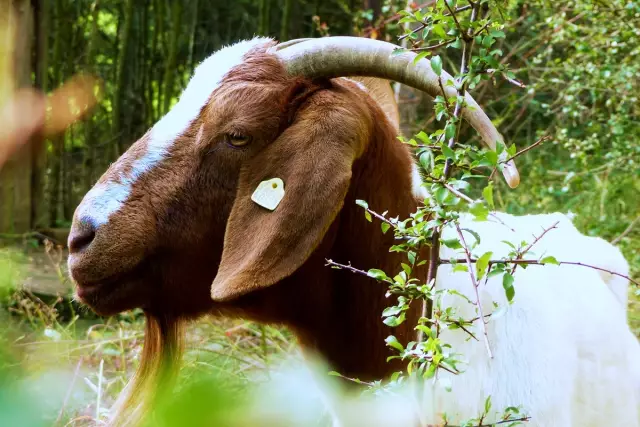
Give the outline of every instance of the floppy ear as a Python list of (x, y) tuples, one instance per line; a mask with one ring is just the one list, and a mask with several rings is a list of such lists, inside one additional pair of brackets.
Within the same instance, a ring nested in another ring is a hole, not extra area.
[[(303, 264), (319, 244), (341, 208), (350, 183), (353, 161), (362, 154), (368, 135), (368, 120), (361, 107), (347, 108), (344, 98), (335, 93), (327, 91), (318, 96), (323, 102), (312, 102), (297, 112), (294, 122), (272, 143), (242, 166), (236, 198), (227, 224), (221, 263), (211, 289), (211, 297), (217, 301), (225, 301), (274, 284), (289, 276)], [(284, 183), (284, 197), (272, 212), (252, 201), (251, 196), (260, 183), (275, 178), (280, 178)]]

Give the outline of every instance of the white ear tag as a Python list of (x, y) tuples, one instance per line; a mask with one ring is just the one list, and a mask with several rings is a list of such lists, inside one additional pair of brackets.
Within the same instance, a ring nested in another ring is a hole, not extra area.
[(277, 207), (283, 198), (285, 193), (284, 188), (284, 182), (279, 178), (273, 178), (273, 179), (262, 181), (258, 186), (252, 195), (251, 198), (255, 203), (263, 207), (272, 211)]

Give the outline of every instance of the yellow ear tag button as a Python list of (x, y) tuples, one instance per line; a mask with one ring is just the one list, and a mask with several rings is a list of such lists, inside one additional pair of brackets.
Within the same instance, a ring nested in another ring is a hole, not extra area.
[(285, 193), (284, 188), (284, 182), (279, 178), (273, 178), (273, 179), (262, 181), (251, 196), (252, 201), (261, 206), (272, 211), (277, 207), (283, 198)]

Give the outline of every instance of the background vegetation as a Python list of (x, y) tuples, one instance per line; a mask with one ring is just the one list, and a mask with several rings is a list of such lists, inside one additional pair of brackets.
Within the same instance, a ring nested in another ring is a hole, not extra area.
[[(116, 318), (98, 319), (66, 297), (71, 289), (66, 278), (64, 248), (41, 244), (44, 235), (61, 244), (76, 205), (105, 169), (175, 103), (196, 64), (220, 47), (257, 34), (284, 39), (346, 34), (385, 39), (397, 43), (404, 30), (399, 11), (430, 6), (434, 1), (415, 2), (373, 0), (266, 0), (226, 2), (149, 0), (141, 3), (130, 0), (2, 0), (1, 7), (13, 4), (19, 12), (21, 41), (15, 54), (21, 84), (33, 84), (48, 92), (79, 71), (94, 73), (102, 79), (101, 102), (90, 117), (44, 145), (28, 147), (0, 170), (0, 243), (10, 249), (0, 252), (0, 331), (0, 425), (92, 425), (103, 420), (115, 397), (135, 369), (143, 335), (139, 315), (134, 312)], [(495, 46), (526, 88), (520, 88), (500, 78), (481, 82), (472, 91), (508, 141), (522, 149), (548, 134), (551, 140), (517, 160), (523, 183), (514, 191), (495, 178), (496, 208), (519, 214), (557, 211), (573, 213), (579, 230), (616, 242), (632, 265), (632, 277), (640, 276), (640, 2), (620, 0), (605, 2), (583, 0), (562, 2), (513, 0), (499, 3), (510, 22)], [(184, 390), (203, 390), (197, 379), (208, 377), (206, 408), (218, 401), (221, 409), (245, 384), (269, 380), (271, 368), (297, 352), (288, 331), (239, 321), (208, 319), (190, 328), (188, 357), (181, 381)], [(436, 129), (431, 99), (404, 88), (399, 93), (405, 135)], [(445, 70), (455, 70), (459, 63), (458, 50), (440, 48)], [(632, 295), (629, 321), (640, 335), (640, 302)], [(169, 405), (167, 419), (175, 424), (178, 420)], [(62, 297), (50, 297), (61, 289)], [(36, 403), (41, 410), (28, 410)]]

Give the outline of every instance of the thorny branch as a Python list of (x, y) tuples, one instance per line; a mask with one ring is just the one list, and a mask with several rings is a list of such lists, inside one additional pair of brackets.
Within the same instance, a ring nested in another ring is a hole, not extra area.
[(486, 327), (486, 323), (484, 320), (484, 316), (478, 290), (478, 284), (471, 264), (471, 254), (465, 240), (460, 226), (456, 222), (456, 230), (460, 239), (462, 245), (466, 256), (466, 261), (470, 278), (474, 287), (476, 298), (475, 304), (478, 310), (478, 313), (481, 319), (481, 322), (484, 339), (485, 346), (489, 356), (489, 358), (493, 358), (488, 339), (488, 335)]
[(358, 274), (369, 276), (367, 272), (363, 270), (362, 270), (352, 267), (351, 263), (348, 264), (348, 265), (337, 263), (332, 260), (326, 258), (326, 262), (325, 266), (329, 266), (340, 269), (344, 269), (352, 272)]
[[(543, 230), (543, 231), (538, 237), (534, 236), (534, 240), (527, 246), (522, 250), (518, 252), (515, 261), (522, 259), (524, 255), (528, 253), (536, 243), (542, 239), (550, 230), (558, 228), (557, 227), (560, 221), (556, 221), (553, 225)], [(514, 273), (517, 267), (517, 263), (513, 268), (511, 272), (512, 276)]]
[(615, 245), (620, 242), (623, 238), (629, 234), (637, 223), (640, 222), (640, 216), (639, 216), (635, 218), (621, 234), (613, 240), (610, 242), (614, 245)]
[[(530, 265), (538, 265), (543, 266), (551, 264), (552, 265), (572, 265), (584, 267), (608, 273), (628, 280), (636, 286), (640, 287), (640, 282), (637, 281), (626, 275), (607, 269), (586, 263), (574, 261), (557, 261), (557, 263), (547, 263), (539, 260), (527, 259), (493, 259), (488, 261), (488, 263), (493, 265), (498, 264)], [(457, 264), (467, 262), (466, 258), (454, 258), (447, 260), (441, 259), (439, 264)], [(476, 263), (478, 260), (474, 258), (471, 258), (471, 263)]]
[[(535, 148), (540, 145), (544, 142), (551, 139), (551, 136), (546, 135), (542, 137), (538, 140), (529, 146), (517, 152), (512, 156), (506, 159), (499, 162), (500, 164), (504, 164), (509, 162), (515, 159), (525, 153)], [(488, 179), (491, 180), (497, 171), (497, 166), (492, 171)]]
[[(431, 254), (428, 266), (427, 284), (435, 283), (437, 274), (440, 246), (440, 241), (441, 229), (435, 229), (431, 239)], [(463, 45), (460, 74), (462, 80), (468, 72), (471, 55), (471, 50), (474, 38), (470, 37), (470, 40), (466, 38)], [(453, 118), (459, 122), (463, 106), (462, 104), (466, 90), (466, 80), (463, 80), (458, 86), (458, 95), (453, 114)], [(428, 298), (423, 302), (422, 316), (426, 318), (431, 318), (433, 309), (433, 301)], [(451, 159), (446, 160), (443, 173), (443, 182), (448, 179), (452, 171), (453, 163)], [(478, 19), (479, 5), (474, 3), (470, 3), (472, 10), (470, 18), (470, 25)], [(457, 136), (457, 131), (447, 144), (449, 148), (453, 148), (456, 142)], [(418, 331), (418, 342), (424, 341), (424, 332)], [(469, 37), (473, 32), (471, 26), (468, 30)], [(450, 10), (455, 19), (455, 11)]]
[[(427, 27), (428, 23), (423, 22), (422, 24), (411, 31), (411, 32), (398, 37), (398, 40), (401, 41), (414, 34), (423, 30)], [(473, 6), (469, 5), (466, 5), (468, 6), (463, 6), (458, 8), (453, 12), (458, 13), (468, 10)], [(449, 12), (443, 16), (450, 16)], [(438, 23), (437, 19), (434, 23)]]

